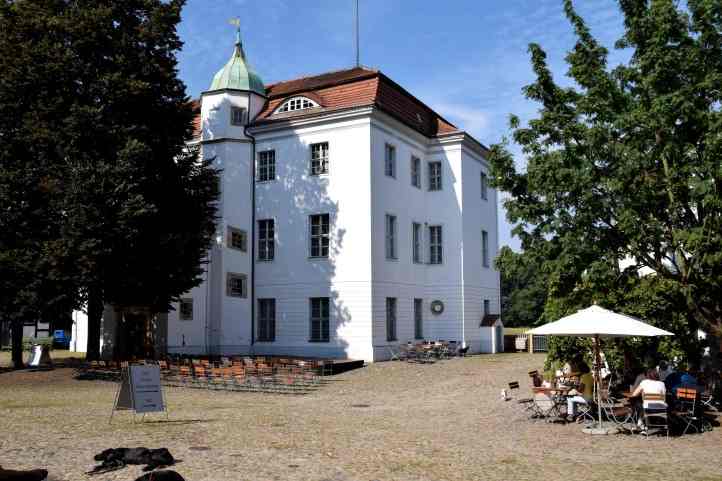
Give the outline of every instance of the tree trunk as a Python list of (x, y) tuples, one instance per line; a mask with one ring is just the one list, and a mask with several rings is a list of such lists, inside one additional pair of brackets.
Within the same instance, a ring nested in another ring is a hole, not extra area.
[(22, 354), (23, 354), (22, 337), (23, 339), (23, 324), (22, 320), (14, 319), (11, 324), (11, 335), (13, 369), (22, 369), (24, 366)]
[(86, 360), (100, 360), (100, 335), (102, 318), (104, 305), (101, 291), (96, 288), (90, 288), (88, 295), (88, 311), (87, 344)]

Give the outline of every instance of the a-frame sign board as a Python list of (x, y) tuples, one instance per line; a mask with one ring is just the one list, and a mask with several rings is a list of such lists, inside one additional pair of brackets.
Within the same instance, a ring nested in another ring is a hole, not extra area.
[(134, 410), (134, 420), (136, 414), (143, 414), (151, 412), (165, 412), (167, 419), (168, 413), (160, 378), (160, 367), (155, 364), (138, 364), (134, 365), (128, 365), (121, 368), (121, 380), (116, 393), (114, 405), (110, 418), (111, 423), (115, 410)]

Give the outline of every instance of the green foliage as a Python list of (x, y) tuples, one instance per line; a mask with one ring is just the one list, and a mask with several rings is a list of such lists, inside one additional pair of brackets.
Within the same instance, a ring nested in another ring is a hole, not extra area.
[[(690, 356), (688, 343), (698, 325), (716, 337), (722, 333), (722, 115), (722, 8), (717, 0), (690, 0), (684, 9), (670, 0), (652, 2), (620, 0), (626, 31), (616, 46), (632, 50), (630, 63), (611, 69), (607, 68), (607, 50), (592, 37), (585, 23), (574, 11), (571, 0), (564, 0), (565, 11), (578, 37), (575, 45), (566, 58), (574, 87), (559, 87), (548, 68), (543, 48), (535, 44), (528, 46), (536, 81), (523, 89), (527, 98), (539, 103), (539, 116), (524, 125), (512, 117), (513, 138), (527, 158), (526, 172), (518, 172), (505, 142), (491, 147), (492, 184), (511, 195), (504, 206), (526, 253), (545, 259), (543, 269), (549, 273), (549, 292), (544, 316), (547, 321), (593, 302), (632, 314), (679, 333), (680, 340), (659, 342), (666, 356), (683, 352)], [(646, 280), (637, 280), (636, 269), (647, 268), (655, 273)], [(627, 272), (619, 272), (618, 265), (624, 260), (633, 262)], [(670, 311), (654, 305), (661, 299)], [(652, 349), (652, 345), (633, 346), (637, 349)], [(713, 357), (720, 344), (713, 344)]]
[(500, 271), (501, 281), (501, 313), (505, 326), (534, 326), (542, 316), (547, 293), (547, 279), (541, 269), (542, 265), (541, 261), (522, 254), (516, 253), (507, 246), (503, 246), (495, 261), (496, 268)]
[[(620, 373), (626, 368), (635, 371), (656, 366), (660, 360), (676, 361), (698, 366), (703, 345), (696, 337), (698, 326), (696, 319), (688, 313), (683, 294), (669, 280), (656, 276), (640, 277), (633, 273), (622, 273), (612, 268), (608, 273), (598, 272), (596, 276), (587, 275), (571, 296), (557, 298), (548, 304), (545, 316), (556, 319), (587, 306), (583, 299), (594, 298), (600, 306), (642, 319), (649, 323), (673, 332), (676, 336), (656, 338), (632, 338), (603, 340), (603, 349), (611, 369)], [(566, 362), (583, 352), (586, 363), (592, 363), (592, 340), (579, 338), (550, 338), (548, 361)]]
[[(16, 321), (50, 318), (86, 303), (90, 292), (96, 293), (94, 306), (105, 302), (146, 307), (157, 312), (168, 310), (170, 302), (200, 282), (201, 265), (213, 235), (219, 177), (208, 161), (198, 162), (198, 152), (186, 149), (185, 141), (191, 136), (193, 112), (177, 72), (176, 53), (182, 45), (176, 32), (184, 0), (139, 0), (93, 1), (88, 0), (1, 0), (0, 9), (0, 138), (4, 147), (0, 152), (0, 247), (0, 317)], [(97, 345), (99, 330), (90, 329), (89, 351)]]
[(47, 347), (48, 349), (52, 350), (53, 346), (53, 342), (54, 338), (52, 336), (48, 337), (22, 337), (23, 349), (25, 351), (29, 351), (32, 347), (32, 346), (37, 344), (43, 346)]

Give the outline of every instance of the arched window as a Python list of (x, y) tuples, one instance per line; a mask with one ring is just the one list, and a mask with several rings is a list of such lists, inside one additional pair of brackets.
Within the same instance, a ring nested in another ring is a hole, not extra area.
[(276, 110), (276, 113), (280, 113), (293, 111), (311, 108), (320, 106), (317, 103), (305, 97), (299, 97), (294, 97), (287, 100)]

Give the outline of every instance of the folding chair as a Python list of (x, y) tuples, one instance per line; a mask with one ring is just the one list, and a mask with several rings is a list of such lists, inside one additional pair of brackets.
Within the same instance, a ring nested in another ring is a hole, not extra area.
[(397, 346), (390, 344), (386, 346), (390, 356), (389, 360), (392, 361), (396, 360), (397, 361), (401, 360), (400, 351), (400, 350)]
[[(520, 398), (516, 400), (518, 404), (522, 405), (524, 408), (524, 412), (528, 412), (533, 411), (534, 398), (528, 397), (526, 398)], [(519, 391), (520, 385), (518, 381), (515, 381), (508, 384), (509, 387), (510, 399), (514, 399), (514, 391)]]
[(532, 410), (532, 418), (552, 418), (559, 415), (559, 405), (547, 389), (532, 388), (534, 394), (531, 412)]
[(665, 401), (665, 396), (661, 394), (643, 394), (643, 416), (645, 427), (643, 432), (647, 437), (650, 433), (650, 430), (664, 430), (668, 439), (669, 435), (669, 427), (667, 411), (668, 407)]
[(456, 341), (449, 341), (448, 346), (447, 352), (449, 357), (457, 357), (458, 345)]
[(717, 412), (718, 410), (714, 403), (713, 390), (713, 386), (708, 385), (703, 392), (700, 393), (700, 404), (702, 409), (705, 410), (713, 411)]
[(677, 419), (681, 422), (684, 427), (682, 435), (686, 434), (690, 427), (694, 428), (697, 432), (701, 431), (697, 425), (700, 421), (700, 419), (697, 415), (697, 406), (696, 402), (697, 398), (697, 393), (696, 389), (689, 387), (678, 387), (676, 394), (676, 409), (673, 413)]

